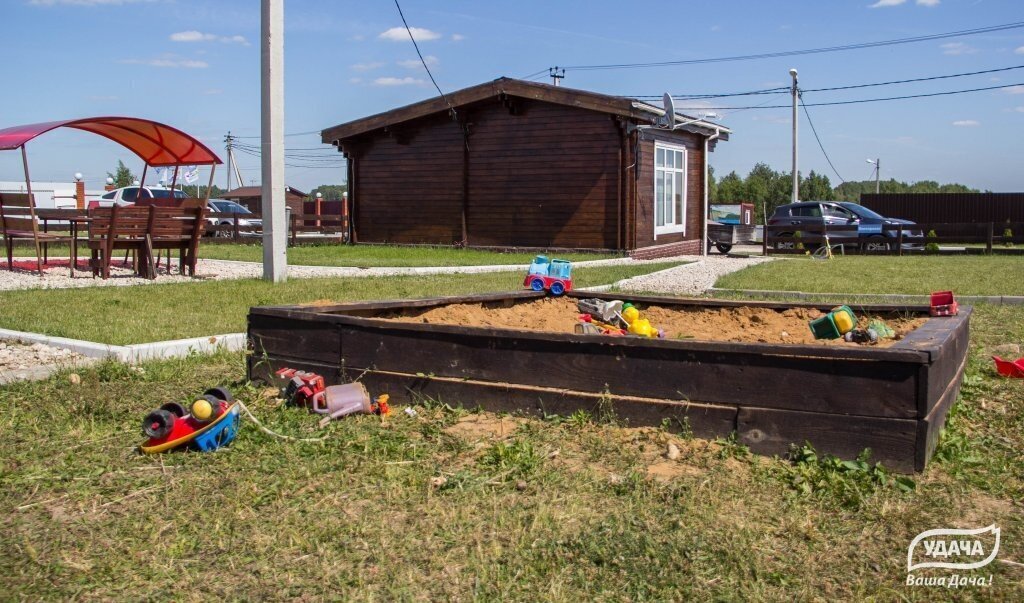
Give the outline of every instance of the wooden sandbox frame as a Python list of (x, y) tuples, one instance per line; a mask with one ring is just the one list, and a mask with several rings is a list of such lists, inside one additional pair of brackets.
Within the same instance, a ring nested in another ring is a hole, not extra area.
[[(578, 409), (593, 411), (603, 404), (631, 426), (661, 426), (703, 437), (727, 437), (735, 431), (740, 442), (760, 454), (784, 454), (792, 444), (812, 443), (818, 451), (850, 459), (870, 447), (873, 459), (901, 472), (922, 471), (934, 451), (945, 418), (958, 393), (968, 357), (970, 307), (961, 307), (959, 316), (932, 318), (890, 347), (715, 342), (685, 339), (669, 340), (414, 323), (377, 318), (384, 315), (459, 303), (514, 304), (543, 298), (544, 293), (526, 292), (313, 306), (254, 307), (248, 315), (248, 334), (252, 351), (248, 364), (249, 378), (266, 380), (283, 365), (318, 372), (331, 384), (359, 378), (373, 393), (389, 393), (393, 402), (413, 403), (427, 399), (493, 411), (567, 415)], [(627, 299), (635, 303), (676, 309), (753, 307), (778, 309), (811, 308), (828, 311), (830, 304), (717, 300), (570, 292), (569, 298)], [(928, 306), (859, 305), (856, 312), (927, 315)]]

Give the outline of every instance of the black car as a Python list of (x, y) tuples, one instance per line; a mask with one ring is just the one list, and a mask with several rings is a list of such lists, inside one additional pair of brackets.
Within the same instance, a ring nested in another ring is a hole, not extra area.
[[(861, 205), (850, 202), (806, 201), (779, 206), (768, 220), (768, 226), (814, 226), (819, 227), (824, 224), (831, 226), (858, 226), (857, 231), (847, 230), (830, 233), (830, 240), (848, 245), (853, 243), (845, 243), (844, 239), (864, 240), (864, 250), (869, 251), (884, 251), (893, 248), (898, 234), (896, 226), (904, 224), (904, 248), (916, 248), (921, 246), (920, 242), (907, 242), (906, 239), (921, 239), (923, 234), (913, 221), (885, 217)], [(793, 236), (793, 232), (776, 232), (778, 236)], [(792, 243), (780, 243), (780, 245), (792, 245)], [(794, 227), (794, 233), (800, 229)]]

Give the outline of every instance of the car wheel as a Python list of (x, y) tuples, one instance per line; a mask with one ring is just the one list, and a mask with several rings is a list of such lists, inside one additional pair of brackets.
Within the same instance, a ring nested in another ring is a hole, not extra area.
[[(795, 243), (791, 241), (784, 242), (776, 242), (774, 246), (776, 250), (790, 250), (795, 249)], [(795, 233), (789, 232), (784, 232), (779, 234), (775, 236), (782, 237), (793, 237)]]

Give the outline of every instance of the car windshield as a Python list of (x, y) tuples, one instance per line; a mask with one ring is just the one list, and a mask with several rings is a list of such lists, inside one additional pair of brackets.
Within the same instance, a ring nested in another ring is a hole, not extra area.
[(228, 213), (251, 214), (251, 212), (245, 207), (237, 203), (229, 201), (214, 201), (210, 203), (215, 207), (218, 212)]
[[(151, 197), (158, 198), (170, 198), (172, 195), (172, 191), (168, 189), (150, 189)], [(181, 199), (188, 198), (186, 194), (183, 191), (175, 190), (173, 192), (173, 197)]]
[(864, 218), (885, 219), (883, 216), (859, 204), (848, 202), (838, 204), (848, 209), (860, 217)]

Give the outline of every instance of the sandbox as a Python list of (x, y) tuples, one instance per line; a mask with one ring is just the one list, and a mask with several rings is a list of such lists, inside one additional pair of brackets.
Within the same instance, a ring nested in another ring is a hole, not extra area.
[(806, 321), (829, 309), (828, 305), (629, 296), (653, 323), (667, 331), (664, 339), (573, 334), (576, 297), (622, 298), (622, 294), (571, 293), (560, 299), (525, 292), (401, 301), (252, 308), (249, 316), (250, 378), (264, 378), (285, 365), (320, 372), (332, 384), (359, 378), (373, 393), (389, 393), (394, 402), (411, 403), (429, 399), (472, 408), (546, 415), (568, 415), (578, 409), (609, 412), (630, 425), (656, 425), (702, 437), (726, 437), (735, 432), (739, 441), (760, 454), (780, 454), (807, 440), (820, 451), (851, 459), (868, 447), (874, 458), (899, 471), (922, 470), (932, 454), (944, 419), (958, 392), (967, 357), (970, 307), (962, 308), (958, 317), (928, 318), (928, 306), (864, 305), (853, 307), (862, 321), (879, 316), (897, 331), (897, 339), (875, 346), (812, 339)]

